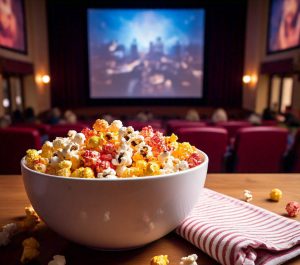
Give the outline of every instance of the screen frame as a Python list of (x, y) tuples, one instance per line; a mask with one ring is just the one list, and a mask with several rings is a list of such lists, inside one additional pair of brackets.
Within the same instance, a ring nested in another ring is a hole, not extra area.
[(267, 55), (269, 55), (281, 53), (295, 50), (300, 49), (300, 43), (296, 46), (295, 46), (288, 48), (274, 51), (270, 50), (269, 43), (269, 42), (271, 35), (271, 24), (272, 8), (273, 2), (276, 0), (270, 0), (268, 5), (268, 17), (267, 30), (267, 34), (266, 47)]
[[(86, 90), (86, 94), (87, 102), (89, 106), (124, 106), (128, 105), (137, 106), (157, 106), (161, 105), (168, 106), (198, 106), (205, 105), (207, 92), (206, 89), (206, 85), (207, 67), (205, 62), (207, 61), (206, 55), (207, 23), (207, 11), (204, 5), (187, 0), (185, 4), (174, 2), (166, 4), (167, 3), (158, 3), (153, 6), (153, 2), (148, 1), (144, 1), (143, 3), (134, 4), (134, 3), (120, 1), (120, 3), (111, 3), (104, 1), (104, 3), (92, 4), (87, 6), (85, 11), (86, 47), (86, 75), (88, 79), (88, 89)], [(88, 43), (89, 39), (88, 28), (88, 10), (90, 9), (162, 9), (195, 9), (197, 10), (202, 9), (204, 12), (204, 29), (203, 36), (204, 34), (203, 59), (203, 70), (202, 93), (202, 97), (188, 98), (189, 97), (171, 98), (124, 98), (91, 98), (91, 94), (90, 89), (91, 85), (90, 83), (89, 60), (89, 54)]]
[(23, 19), (22, 28), (24, 36), (24, 49), (19, 49), (5, 46), (5, 45), (0, 44), (0, 48), (3, 49), (10, 51), (15, 52), (26, 55), (28, 54), (28, 51), (27, 28), (26, 9), (25, 11), (25, 0), (20, 0), (22, 13)]

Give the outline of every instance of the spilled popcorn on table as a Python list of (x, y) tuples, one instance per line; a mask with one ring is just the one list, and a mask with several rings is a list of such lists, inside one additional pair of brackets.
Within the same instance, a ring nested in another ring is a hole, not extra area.
[(109, 179), (150, 176), (172, 173), (192, 168), (204, 162), (204, 156), (198, 149), (186, 142), (180, 143), (176, 135), (165, 136), (160, 132), (155, 130), (150, 126), (146, 126), (140, 131), (135, 131), (132, 126), (127, 127), (123, 126), (122, 121), (116, 120), (109, 124), (104, 120), (98, 119), (94, 124), (92, 129), (86, 128), (79, 132), (72, 130), (68, 131), (68, 137), (57, 137), (53, 142), (47, 141), (43, 144), (41, 150), (29, 149), (26, 154), (25, 161), (27, 167), (36, 171), (53, 175), (68, 177), (83, 178), (98, 178)]

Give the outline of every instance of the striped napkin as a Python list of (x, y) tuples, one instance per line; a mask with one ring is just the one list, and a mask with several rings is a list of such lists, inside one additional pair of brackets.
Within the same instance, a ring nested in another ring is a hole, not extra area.
[(259, 265), (266, 264), (270, 265), (281, 264), (295, 257), (300, 254), (300, 222), (284, 217), (278, 215), (256, 206), (213, 191), (205, 188), (200, 201), (189, 215), (177, 229), (177, 233), (216, 260), (221, 264), (250, 265), (255, 264)]

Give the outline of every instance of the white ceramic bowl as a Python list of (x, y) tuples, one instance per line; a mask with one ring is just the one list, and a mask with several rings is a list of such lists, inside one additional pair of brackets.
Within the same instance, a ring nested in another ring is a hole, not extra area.
[(205, 154), (205, 162), (194, 168), (181, 172), (159, 176), (123, 179), (92, 179), (72, 178), (55, 176), (39, 173), (26, 167), (23, 158), (21, 165), (24, 183), (27, 194), (35, 210), (50, 228), (62, 236), (70, 240), (93, 248), (110, 249), (119, 249), (139, 247), (162, 237), (177, 227), (189, 213), (199, 198), (205, 182), (208, 164), (208, 158)]

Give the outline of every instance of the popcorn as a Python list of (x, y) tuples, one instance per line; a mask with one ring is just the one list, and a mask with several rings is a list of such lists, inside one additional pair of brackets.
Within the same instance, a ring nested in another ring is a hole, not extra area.
[(101, 121), (101, 119), (97, 119), (93, 126), (93, 130), (94, 129), (99, 132), (103, 132), (107, 131), (107, 130), (109, 126), (108, 122), (102, 119)]
[(252, 201), (253, 198), (252, 193), (252, 192), (248, 190), (244, 190), (244, 201), (248, 202)]
[(295, 201), (293, 201), (289, 202), (286, 206), (286, 209), (288, 216), (292, 217), (296, 217), (299, 214), (300, 210), (300, 205), (299, 203)]
[(0, 246), (6, 246), (10, 241), (13, 236), (17, 233), (18, 227), (16, 223), (12, 223), (5, 225), (2, 227), (2, 231), (0, 233)]
[(39, 256), (40, 253), (38, 249), (39, 249), (40, 246), (38, 242), (35, 238), (31, 237), (29, 238), (24, 240), (22, 244), (24, 248), (23, 249), (21, 260), (22, 263), (27, 263), (35, 259)]
[(273, 202), (274, 201), (278, 202), (282, 197), (282, 191), (280, 189), (274, 188), (276, 189), (272, 189), (270, 193), (270, 198)]
[(97, 178), (103, 178), (112, 179), (117, 178), (116, 173), (116, 171), (115, 170), (111, 168), (106, 168), (108, 169), (103, 170), (103, 172), (97, 174)]
[(53, 255), (53, 260), (52, 260), (47, 264), (50, 265), (64, 265), (66, 264), (66, 260), (64, 256), (60, 255), (55, 255), (54, 257)]
[(26, 218), (20, 222), (19, 226), (21, 230), (25, 231), (30, 230), (31, 230), (40, 222), (40, 218), (39, 217), (35, 211), (32, 206), (28, 206), (30, 207), (25, 207)]
[(196, 254), (191, 254), (193, 255), (190, 255), (186, 257), (182, 257), (179, 265), (197, 265), (196, 259), (197, 261), (198, 257)]
[(81, 167), (75, 170), (71, 173), (71, 177), (82, 178), (95, 178), (94, 171), (89, 167)]
[(177, 143), (178, 138), (175, 134), (165, 137), (161, 132), (153, 130), (152, 126), (146, 126), (140, 131), (135, 131), (133, 127), (124, 127), (121, 121), (117, 120), (109, 124), (107, 121), (98, 119), (94, 124), (92, 129), (86, 128), (79, 132), (72, 130), (68, 131), (68, 137), (58, 137), (52, 142), (46, 141), (40, 151), (32, 149), (28, 149), (25, 159), (26, 165), (33, 170), (49, 174), (67, 177), (86, 178), (117, 178), (151, 176), (172, 173), (189, 169), (203, 163), (205, 159), (204, 155), (193, 146), (188, 143)]
[(110, 124), (109, 129), (109, 130), (113, 132), (117, 132), (121, 129), (123, 125), (121, 121), (119, 120), (115, 120)]
[(161, 255), (157, 256), (154, 256), (151, 260), (151, 261), (150, 265), (167, 265), (169, 264), (168, 255)]

